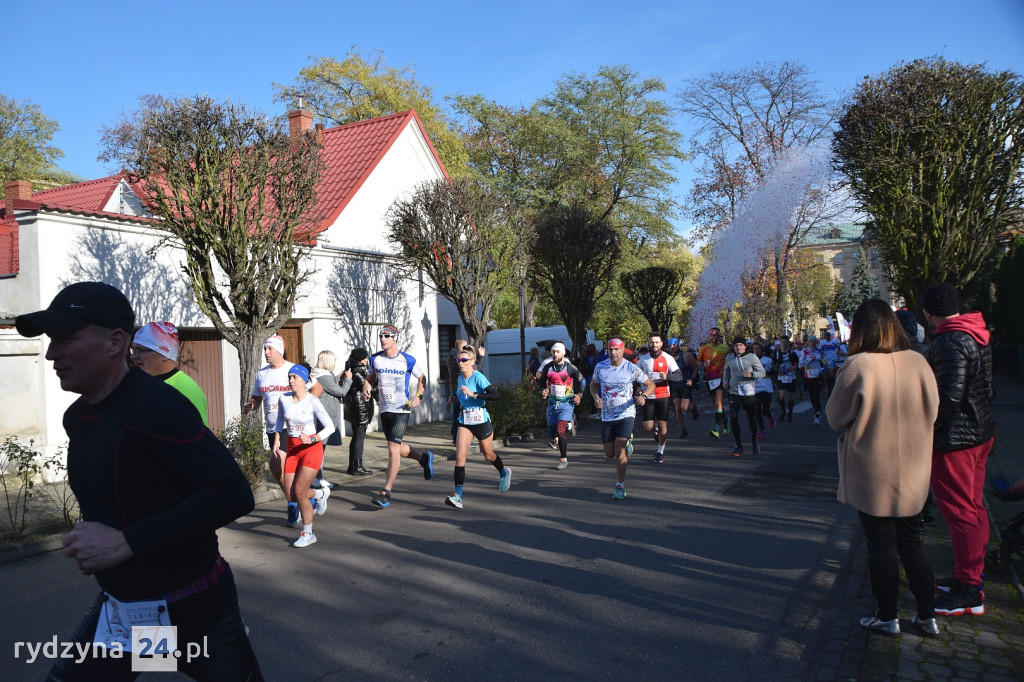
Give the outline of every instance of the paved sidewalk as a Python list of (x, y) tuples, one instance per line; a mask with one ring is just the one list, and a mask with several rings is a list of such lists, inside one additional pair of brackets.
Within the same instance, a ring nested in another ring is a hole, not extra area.
[[(908, 620), (915, 611), (913, 596), (905, 589), (901, 606), (901, 623), (905, 631), (897, 638), (868, 633), (858, 626), (859, 617), (870, 615), (873, 609), (865, 546), (859, 541), (841, 610), (837, 615), (831, 646), (833, 651), (848, 651), (843, 662), (843, 673), (855, 668), (860, 641), (868, 640), (859, 680), (984, 680), (988, 682), (1024, 679), (1024, 609), (1018, 576), (1024, 564), (1019, 558), (1013, 558), (1010, 571), (997, 573), (989, 569), (984, 578), (985, 612), (983, 616), (938, 617), (941, 635), (929, 640), (913, 633)], [(995, 407), (997, 430), (995, 445), (987, 466), (987, 479), (999, 474), (1012, 482), (1024, 477), (1024, 385), (1012, 379), (997, 379)], [(937, 578), (953, 575), (953, 557), (946, 526), (936, 510), (938, 524), (926, 530), (924, 536)], [(997, 547), (1000, 527), (1024, 509), (1024, 502), (1004, 503), (989, 493), (987, 501), (993, 523), (990, 547)], [(820, 669), (818, 679), (849, 679), (837, 669)], [(848, 633), (844, 648), (840, 648), (841, 632)]]

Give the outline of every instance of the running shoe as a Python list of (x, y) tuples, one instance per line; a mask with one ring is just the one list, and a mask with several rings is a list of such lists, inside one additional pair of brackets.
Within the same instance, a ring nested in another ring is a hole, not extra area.
[(777, 423), (775, 419), (772, 415), (769, 415), (769, 425), (770, 429), (775, 429), (777, 425)]
[(820, 426), (820, 417), (816, 416), (813, 421), (813, 425), (816, 426)]
[[(950, 592), (952, 588), (956, 586), (958, 580), (954, 577), (947, 577), (945, 578), (937, 579), (935, 582), (935, 589), (940, 592), (945, 593)], [(984, 580), (978, 586), (981, 599), (985, 601), (984, 584)]]
[(756, 456), (759, 455), (760, 451), (759, 444), (755, 441), (752, 445), (752, 454)]
[(663, 463), (665, 460), (663, 453), (656, 453), (653, 459), (654, 463)]
[(633, 454), (633, 434), (631, 433), (626, 446), (626, 450), (627, 458)]
[(432, 478), (434, 469), (433, 462), (433, 453), (428, 450), (422, 454), (420, 463), (424, 471), (424, 479), (429, 480)]
[(462, 497), (457, 494), (452, 494), (445, 499), (445, 504), (451, 507), (458, 509), (463, 509)]
[(757, 437), (759, 439), (763, 439), (767, 437), (766, 432), (765, 430), (760, 430), (762, 431), (758, 432)]
[(570, 422), (568, 428), (568, 432), (571, 437), (575, 438), (576, 434), (576, 420), (575, 415)]
[(911, 617), (910, 622), (913, 627), (922, 635), (928, 637), (938, 636), (940, 632), (936, 619), (934, 617), (929, 619), (922, 619), (915, 615)]
[(729, 427), (727, 423), (723, 423), (722, 426), (722, 431), (723, 435), (729, 435)]
[(984, 614), (984, 605), (979, 586), (966, 585), (957, 581), (957, 584), (951, 588), (949, 592), (938, 595), (935, 601), (935, 614), (948, 616), (971, 615), (979, 616)]
[(881, 633), (890, 636), (896, 636), (900, 634), (900, 627), (898, 617), (888, 621), (879, 620), (876, 615), (860, 619), (860, 625), (867, 630)]
[(692, 418), (695, 422), (700, 416), (700, 412), (699, 408), (695, 402), (691, 402), (689, 410), (692, 416)]
[(737, 445), (733, 450), (732, 452), (732, 456), (737, 457), (743, 454), (744, 452), (743, 448), (741, 446)]
[(626, 492), (623, 486), (617, 485), (613, 488), (612, 500), (624, 500), (626, 496)]
[(372, 503), (381, 508), (386, 508), (390, 506), (391, 502), (391, 495), (390, 491), (383, 490), (377, 496), (373, 498)]
[(717, 439), (720, 438), (720, 433), (718, 425), (716, 425), (710, 432), (710, 436)]
[(683, 427), (680, 433), (679, 438), (685, 438), (689, 436), (688, 431), (685, 427)]
[(499, 476), (499, 481), (498, 488), (499, 492), (505, 492), (509, 489), (510, 485), (511, 477), (511, 469), (506, 466)]
[(292, 547), (299, 548), (303, 548), (308, 546), (317, 542), (317, 537), (311, 532), (302, 531), (298, 539), (292, 544)]
[(318, 491), (317, 495), (314, 499), (315, 501), (314, 510), (317, 515), (322, 515), (326, 512), (328, 499), (331, 492), (329, 488), (323, 487)]
[(287, 508), (287, 526), (293, 527), (298, 524), (300, 517), (300, 512), (297, 503), (288, 503)]
[(321, 479), (322, 486), (325, 486), (327, 489), (332, 490), (336, 487), (336, 484), (325, 479)]
[(559, 446), (557, 437), (554, 437), (548, 444), (550, 448), (557, 450)]
[(568, 467), (568, 463), (567, 459), (561, 459), (558, 464), (556, 468), (559, 470), (562, 470)]

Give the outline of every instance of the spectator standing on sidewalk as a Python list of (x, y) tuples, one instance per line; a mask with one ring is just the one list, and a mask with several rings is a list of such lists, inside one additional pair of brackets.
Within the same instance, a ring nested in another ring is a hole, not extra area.
[(96, 282), (77, 282), (60, 291), (46, 310), (18, 316), (14, 323), (21, 336), (50, 336), (46, 357), (53, 365), (62, 389), (80, 396), (65, 412), (62, 423), (69, 439), (67, 458), (69, 482), (84, 518), (63, 540), (64, 556), (74, 559), (83, 575), (95, 575), (102, 591), (74, 633), (74, 641), (89, 654), (78, 658), (62, 658), (52, 667), (48, 680), (131, 680), (133, 656), (98, 656), (93, 641), (106, 642), (111, 650), (131, 651), (131, 639), (110, 627), (110, 612), (129, 603), (136, 617), (123, 625), (150, 627), (171, 623), (177, 627), (177, 640), (168, 647), (185, 651), (190, 644), (201, 646), (209, 655), (178, 663), (179, 671), (196, 679), (254, 681), (263, 679), (239, 613), (237, 593), (229, 564), (220, 556), (216, 531), (254, 508), (252, 491), (229, 451), (201, 421), (190, 401), (167, 384), (126, 363), (135, 315), (126, 297), (113, 286)]
[[(310, 392), (319, 400), (333, 423), (334, 429), (325, 442), (323, 446), (343, 446), (343, 437), (341, 403), (352, 384), (351, 370), (345, 370), (339, 375), (335, 374), (337, 359), (334, 351), (326, 350), (318, 353), (317, 366), (309, 371), (311, 383)], [(314, 482), (314, 487), (325, 486), (332, 489), (336, 486), (325, 479), (321, 467)]]
[(888, 303), (871, 298), (860, 305), (853, 316), (849, 354), (826, 407), (827, 419), (832, 428), (844, 432), (837, 443), (840, 478), (837, 499), (857, 509), (867, 542), (869, 571), (877, 609), (874, 615), (860, 619), (861, 627), (893, 636), (899, 634), (898, 605), (901, 562), (919, 610), (910, 622), (922, 635), (938, 635), (934, 609), (935, 598), (932, 568), (921, 537), (919, 515), (927, 499), (931, 457), (930, 435), (938, 410), (938, 392), (933, 374), (923, 356), (913, 351)]
[(352, 383), (345, 398), (344, 417), (352, 425), (352, 433), (349, 446), (349, 460), (347, 474), (365, 476), (372, 475), (372, 471), (363, 466), (363, 451), (367, 428), (374, 414), (374, 405), (372, 397), (367, 398), (364, 393), (368, 369), (369, 355), (366, 349), (360, 347), (352, 350), (346, 364), (347, 371), (351, 373)]
[(940, 398), (939, 411), (934, 430), (934, 451), (931, 482), (937, 504), (948, 525), (954, 555), (955, 573), (952, 580), (942, 580), (937, 585), (944, 593), (936, 600), (936, 613), (943, 615), (984, 615), (981, 581), (986, 547), (989, 537), (989, 522), (983, 498), (986, 462), (994, 442), (995, 422), (992, 408), (993, 388), (990, 336), (980, 312), (959, 313), (959, 294), (953, 285), (945, 283), (930, 286), (920, 301), (929, 325), (934, 328), (934, 336), (929, 354), (929, 361), (934, 371)]

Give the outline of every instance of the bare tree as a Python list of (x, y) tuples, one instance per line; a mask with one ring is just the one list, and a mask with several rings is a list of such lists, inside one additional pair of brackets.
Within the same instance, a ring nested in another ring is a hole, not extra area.
[(620, 281), (622, 288), (632, 305), (650, 325), (650, 331), (664, 334), (668, 333), (676, 312), (676, 299), (682, 291), (683, 279), (680, 272), (664, 266), (653, 266), (620, 274)]
[[(745, 199), (767, 181), (776, 165), (790, 149), (830, 138), (838, 106), (823, 95), (807, 68), (800, 63), (784, 62), (780, 64), (760, 63), (748, 68), (713, 73), (703, 78), (691, 80), (678, 94), (680, 110), (698, 122), (699, 126), (693, 149), (704, 161), (689, 197), (690, 211), (696, 221), (695, 236), (707, 240), (735, 221)], [(803, 202), (793, 217), (789, 234), (777, 243), (764, 245), (774, 272), (776, 308), (784, 311), (788, 298), (788, 273), (796, 250), (814, 228), (839, 219), (847, 210), (845, 197), (832, 185), (808, 187)]]
[(420, 184), (410, 198), (396, 200), (389, 210), (386, 220), (388, 230), (387, 239), (400, 249), (400, 260), (407, 275), (421, 270), (429, 280), (432, 288), (455, 304), (473, 345), (482, 345), (487, 331), (487, 321), (497, 298), (504, 289), (518, 284), (529, 249), (528, 233), (519, 223), (517, 212), (485, 185), (468, 179), (457, 179), (450, 183), (443, 179)]
[(612, 283), (621, 253), (618, 233), (607, 216), (597, 216), (584, 205), (556, 205), (544, 212), (538, 220), (532, 252), (534, 263), (539, 266), (550, 284), (553, 300), (568, 330), (575, 350), (586, 346), (586, 329), (597, 303)]
[(247, 400), (251, 381), (262, 362), (262, 342), (291, 316), (298, 289), (310, 273), (302, 267), (320, 222), (314, 211), (316, 200), (315, 187), (323, 167), (320, 144), (313, 133), (290, 139), (285, 118), (269, 118), (264, 112), (229, 102), (218, 102), (205, 95), (168, 100), (158, 96), (142, 96), (139, 108), (103, 131), (104, 151), (100, 159), (122, 161), (132, 180), (144, 186), (146, 203), (156, 220), (155, 227), (168, 233), (170, 243), (183, 249), (185, 261), (183, 269), (197, 305), (225, 339), (237, 349), (240, 369), (240, 402)]

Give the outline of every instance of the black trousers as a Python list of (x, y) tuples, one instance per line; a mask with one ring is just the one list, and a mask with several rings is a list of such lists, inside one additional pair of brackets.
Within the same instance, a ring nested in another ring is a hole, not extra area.
[(906, 573), (909, 589), (915, 596), (919, 618), (926, 619), (934, 617), (934, 578), (931, 564), (920, 535), (920, 514), (903, 518), (875, 517), (858, 511), (867, 542), (869, 571), (872, 584), (872, 591), (877, 603), (877, 618), (887, 621), (897, 617), (901, 562)]
[(821, 399), (822, 379), (820, 376), (816, 378), (804, 378), (804, 387), (816, 416), (821, 412)]
[(741, 431), (739, 420), (739, 414), (741, 410), (746, 413), (749, 427), (751, 432), (752, 440), (756, 441), (758, 432), (757, 425), (757, 415), (760, 409), (760, 404), (756, 395), (746, 396), (741, 396), (733, 394), (729, 394), (730, 420), (730, 427), (737, 447), (742, 445)]
[(363, 462), (363, 451), (366, 432), (368, 424), (352, 424), (352, 434), (350, 438), (348, 473), (350, 474), (355, 473), (355, 469), (362, 466)]

